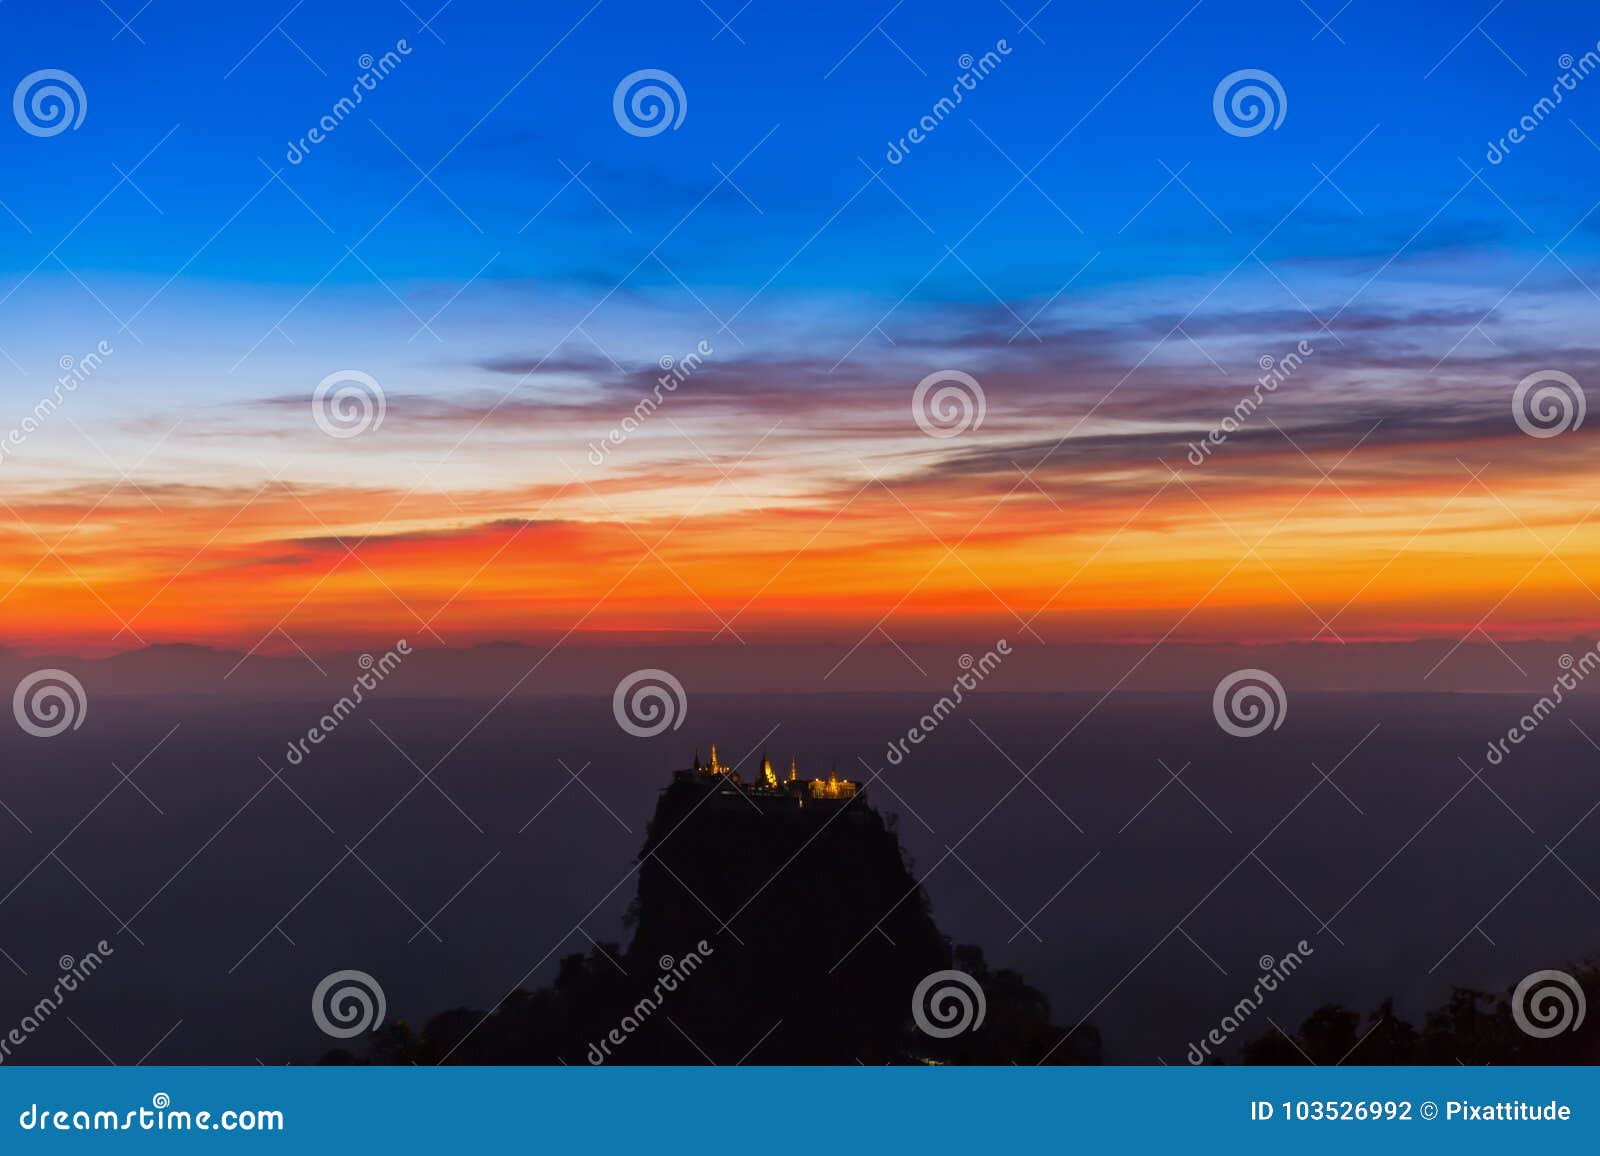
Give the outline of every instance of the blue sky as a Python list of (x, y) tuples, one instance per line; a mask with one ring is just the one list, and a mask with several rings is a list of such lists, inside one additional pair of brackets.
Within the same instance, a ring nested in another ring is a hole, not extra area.
[[(869, 31), (888, 6), (817, 5), (805, 21), (756, 2), (726, 32), (700, 4), (450, 4), (427, 32), (399, 0), (362, 5), (301, 4), (281, 24), (327, 76), (272, 29), (285, 5), (245, 3), (199, 11), (156, 2), (125, 32), (101, 6), (9, 5), (1, 14), (9, 72), (63, 66), (86, 85), (90, 110), (81, 130), (47, 141), (5, 133), (0, 159), (14, 175), (3, 198), (34, 233), (0, 218), (0, 241), (10, 273), (27, 270), (169, 127), (178, 126), (132, 178), (162, 212), (124, 184), (60, 250), (60, 256), (125, 319), (268, 180), (265, 159), (306, 203), (275, 183), (259, 193), (146, 315), (151, 326), (234, 313), (262, 331), (308, 286), (326, 278), (294, 320), (299, 331), (316, 331), (318, 305), (347, 298), (381, 311), (387, 281), (423, 315), (482, 269), (457, 318), (556, 298), (588, 299), (615, 284), (753, 147), (733, 181), (717, 190), (662, 248), (627, 280), (619, 302), (657, 294), (675, 308), (690, 300), (675, 273), (723, 317), (774, 277), (757, 306), (787, 316), (808, 308), (873, 320), (981, 219), (958, 253), (916, 288), (909, 304), (1046, 298), (1098, 253), (1077, 286), (1122, 285), (1226, 271), (1306, 192), (1311, 196), (1260, 250), (1308, 298), (1329, 266), (1401, 244), (1449, 198), (1496, 139), (1551, 85), (1560, 53), (1584, 49), (1578, 5), (1498, 12), (1484, 26), (1515, 64), (1469, 27), (1480, 13), (1442, 4), (1352, 4), (1329, 32), (1300, 4), (1151, 4), (1134, 11), (1047, 6), (1028, 32), (1004, 4), (903, 3)], [(1585, 212), (1600, 156), (1570, 125), (1552, 121), (1486, 177), (1533, 234), (1479, 185), (1462, 192), (1412, 244), (1412, 254), (1477, 246), (1536, 252)], [(682, 129), (644, 140), (617, 131), (609, 98), (617, 79), (640, 66), (666, 68), (684, 84), (689, 106)], [(1269, 67), (1289, 95), (1282, 129), (1244, 140), (1217, 131), (1209, 97), (1218, 78), (1238, 67)], [(961, 110), (896, 167), (883, 154), (954, 82), (962, 52), (981, 53), (1005, 38), (1013, 51)], [(412, 54), (302, 165), (286, 166), (283, 153), (350, 87), (362, 52), (380, 53), (404, 37)], [(34, 274), (91, 321), (110, 320), (53, 260)], [(1600, 134), (1599, 96), (1578, 91), (1570, 116)], [(1562, 249), (1569, 258), (1593, 251), (1591, 227)], [(61, 300), (28, 293), (44, 314), (62, 324)], [(1165, 161), (1195, 193), (1172, 183), (1129, 225), (1129, 220), (1168, 180)], [(1372, 130), (1328, 186), (1311, 188)], [(995, 207), (1024, 170), (1055, 149), (1024, 184)], [(328, 270), (381, 217), (355, 258)], [(863, 160), (882, 170), (895, 195), (871, 180)], [(433, 179), (397, 201), (447, 151)], [(794, 256), (834, 211), (847, 204), (818, 239)], [(594, 192), (569, 184), (564, 161)]]
[[(1484, 157), (1600, 38), (1600, 17), (1587, 7), (1193, 0), (1119, 7), (926, 0), (796, 6), (753, 0), (549, 3), (281, 0), (200, 7), (129, 0), (0, 6), (0, 58), (10, 85), (43, 68), (70, 72), (87, 94), (83, 124), (54, 136), (0, 131), (0, 401), (27, 414), (63, 358), (114, 345), (78, 405), (5, 455), (6, 479), (70, 534), (126, 471), (195, 505), (173, 565), (223, 537), (267, 572), (256, 611), (269, 627), (283, 541), (389, 529), (386, 510), (417, 505), (403, 532), (477, 537), (540, 515), (583, 524), (714, 515), (765, 527), (784, 510), (800, 545), (876, 470), (924, 492), (938, 513), (1010, 502), (1024, 461), (1043, 508), (1019, 511), (1010, 555), (1066, 565), (1098, 547), (1071, 535), (1125, 522), (1256, 378), (1260, 364), (1310, 338), (1320, 353), (1264, 422), (1240, 434), (1229, 466), (1204, 475), (1212, 501), (1179, 514), (1209, 550), (1217, 506), (1272, 527), (1315, 455), (1351, 464), (1397, 514), (1347, 528), (1361, 553), (1318, 594), (1336, 604), (1409, 538), (1482, 452), (1547, 508), (1517, 516), (1569, 526), (1578, 513), (1590, 426), (1558, 444), (1527, 438), (1511, 420), (1510, 391), (1536, 370), (1594, 380), (1600, 79), (1584, 78), (1495, 164)], [(569, 501), (570, 468), (651, 389), (658, 363), (708, 342), (716, 355), (671, 413), (582, 480), (605, 488)], [(971, 439), (931, 442), (909, 419), (908, 394), (928, 373), (955, 367), (981, 378), (990, 417)], [(319, 381), (349, 368), (380, 381), (389, 407), (381, 439), (321, 438), (308, 408)], [(669, 73), (685, 93), (682, 124), (653, 136), (625, 132), (612, 108), (622, 78), (645, 68)], [(1213, 110), (1218, 83), (1242, 69), (1269, 73), (1284, 93), (1281, 124), (1252, 136), (1226, 131)], [(301, 143), (378, 57), (405, 44), (398, 62), (320, 142)], [(1475, 589), (1433, 618), (1378, 616), (1373, 631), (1460, 630), (1474, 621)], [(889, 154), (989, 51), (997, 62), (924, 137)], [(1510, 584), (1522, 529), (1492, 506), (1474, 524), (1495, 525)], [(236, 520), (269, 486), (294, 484), (267, 529)], [(1567, 621), (1552, 589), (1518, 619), (1524, 634)], [(761, 445), (753, 481), (727, 488), (705, 459), (741, 461)], [(1064, 511), (1051, 490), (1079, 504), (1063, 539), (1016, 545)], [(159, 595), (166, 570), (130, 578), (130, 602)], [(1296, 556), (1312, 572), (1332, 519), (1322, 519)], [(878, 513), (886, 558), (905, 519), (891, 503)], [(742, 571), (756, 590), (777, 563), (762, 555)], [(313, 521), (299, 499), (314, 492), (328, 503)], [(1153, 611), (1127, 630), (1164, 630)]]

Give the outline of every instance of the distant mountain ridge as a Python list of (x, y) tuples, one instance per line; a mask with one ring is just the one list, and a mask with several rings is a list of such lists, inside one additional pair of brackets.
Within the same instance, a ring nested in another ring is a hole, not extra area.
[[(958, 671), (962, 655), (982, 652), (995, 641), (869, 644), (748, 640), (749, 644), (644, 640), (497, 642), (446, 648), (412, 636), (404, 669), (396, 672), (391, 692), (432, 697), (500, 696), (512, 688), (520, 695), (610, 694), (622, 677), (645, 666), (670, 670), (690, 691), (715, 693), (924, 692)], [(1291, 692), (1523, 693), (1546, 690), (1563, 670), (1563, 656), (1578, 656), (1597, 644), (1578, 636), (1569, 639), (1459, 644), (1444, 640), (1211, 646), (1180, 642), (1108, 644), (1014, 642), (1006, 661), (985, 682), (985, 691), (1100, 693), (1112, 685), (1131, 693), (1209, 693), (1222, 676), (1245, 667), (1269, 669)], [(388, 638), (365, 651), (254, 653), (189, 643), (162, 643), (103, 657), (27, 653), (0, 645), (0, 685), (47, 666), (71, 670), (93, 694), (320, 695), (350, 680), (363, 654), (382, 654), (400, 641)], [(1600, 679), (1578, 684), (1575, 694), (1600, 694)]]

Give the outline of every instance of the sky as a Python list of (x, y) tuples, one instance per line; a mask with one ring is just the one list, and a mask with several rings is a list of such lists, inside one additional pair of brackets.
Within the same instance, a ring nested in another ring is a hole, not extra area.
[[(1593, 631), (1600, 579), (1594, 420), (1532, 437), (1518, 420), (1538, 390), (1593, 391), (1600, 278), (1600, 76), (1576, 76), (1600, 40), (1600, 17), (1584, 6), (1182, 2), (1113, 7), (918, 0), (861, 4), (373, 2), (107, 3), (0, 6), (0, 56), (7, 84), (56, 68), (81, 86), (82, 122), (53, 134), (4, 123), (0, 145), (0, 647), (98, 656), (162, 642), (310, 653), (405, 636), (436, 647), (571, 638), (731, 645), (815, 639), (1286, 642), (1563, 638)], [(1241, 69), (1270, 74), (1279, 120), (1227, 125), (1218, 84)], [(673, 124), (629, 122), (618, 85), (641, 69), (672, 77)], [(366, 394), (366, 418), (318, 389)]]

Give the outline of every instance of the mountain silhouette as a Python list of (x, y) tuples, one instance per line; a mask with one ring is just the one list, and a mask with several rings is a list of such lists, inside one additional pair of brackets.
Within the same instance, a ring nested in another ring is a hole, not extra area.
[[(765, 759), (756, 784), (717, 763), (714, 747), (711, 765), (680, 772), (662, 792), (637, 859), (637, 892), (625, 919), (633, 933), (626, 949), (604, 942), (563, 959), (551, 987), (516, 992), (489, 1012), (457, 1008), (435, 1016), (419, 1029), (397, 1020), (369, 1036), (366, 1056), (340, 1050), (323, 1057), (330, 1063), (599, 1064), (1098, 1063), (1101, 1041), (1088, 1024), (1069, 1032), (1050, 1023), (1047, 1000), (1013, 970), (989, 970), (978, 947), (953, 945), (940, 931), (890, 821), (868, 804), (858, 785), (839, 778), (777, 781)], [(912, 1009), (921, 985), (921, 1015)]]

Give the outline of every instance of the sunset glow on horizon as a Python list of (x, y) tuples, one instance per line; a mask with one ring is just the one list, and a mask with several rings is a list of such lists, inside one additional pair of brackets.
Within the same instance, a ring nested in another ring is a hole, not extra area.
[[(227, 79), (226, 115), (171, 83), (186, 42), (231, 42), (223, 13), (113, 66), (80, 132), (5, 138), (8, 163), (82, 166), (83, 189), (32, 182), (17, 191), (0, 302), (8, 312), (0, 434), (0, 648), (99, 656), (164, 642), (281, 652), (359, 648), (405, 634), (434, 647), (559, 638), (665, 638), (719, 645), (799, 639), (960, 641), (1007, 631), (1051, 641), (1319, 642), (1562, 638), (1592, 629), (1600, 604), (1594, 421), (1528, 434), (1519, 382), (1566, 380), (1569, 404), (1600, 381), (1592, 324), (1600, 231), (1585, 189), (1600, 152), (1559, 124), (1501, 162), (1476, 159), (1515, 109), (1467, 90), (1445, 111), (1408, 61), (1382, 93), (1351, 85), (1336, 58), (1293, 50), (1292, 113), (1261, 135), (1224, 131), (1210, 103), (1228, 33), (1177, 11), (1103, 22), (1111, 59), (1157, 53), (1133, 83), (1097, 59), (1072, 78), (1077, 124), (1053, 114), (1057, 76), (1023, 33), (1007, 42), (956, 115), (912, 149), (892, 149), (944, 88), (911, 72), (891, 86), (824, 36), (789, 45), (795, 97), (779, 106), (743, 98), (770, 80), (739, 54), (682, 81), (696, 105), (679, 128), (645, 137), (618, 127), (609, 82), (687, 32), (653, 16), (529, 67), (491, 26), (461, 20), (462, 52), (411, 42), (355, 114), (313, 148), (302, 140), (323, 106), (284, 107), (249, 57)], [(967, 12), (954, 30), (904, 29), (913, 57), (942, 61), (950, 35), (989, 45), (1007, 30)], [(320, 30), (342, 52), (370, 28)], [(83, 72), (111, 47), (85, 44)]]
[[(272, 476), (253, 466), (239, 484), (165, 482), (155, 470), (6, 495), (0, 631), (12, 647), (103, 654), (166, 641), (261, 649), (361, 647), (370, 638), (406, 635), (447, 646), (581, 634), (669, 635), (685, 640), (853, 639), (879, 623), (895, 639), (939, 639), (1012, 629), (1054, 641), (1194, 640), (1339, 642), (1461, 636), (1480, 625), (1496, 639), (1562, 637), (1583, 629), (1600, 539), (1591, 522), (1596, 469), (1578, 440), (1563, 448), (1511, 435), (1425, 443), (1388, 437), (1381, 425), (1349, 454), (1319, 436), (1255, 429), (1196, 469), (1180, 456), (1122, 461), (1114, 435), (1088, 461), (1068, 443), (1053, 454), (1014, 441), (996, 389), (981, 431), (924, 447), (861, 436), (843, 446), (788, 419), (753, 450), (700, 416), (689, 387), (653, 417), (669, 435), (619, 447), (603, 471), (575, 452), (550, 451), (567, 473), (502, 488), (447, 486), (426, 473), (429, 451), (419, 438), (398, 456), (352, 448), (348, 469), (414, 478), (410, 489)], [(408, 430), (405, 401), (391, 402), (379, 434)], [(879, 397), (887, 426), (906, 398)]]

